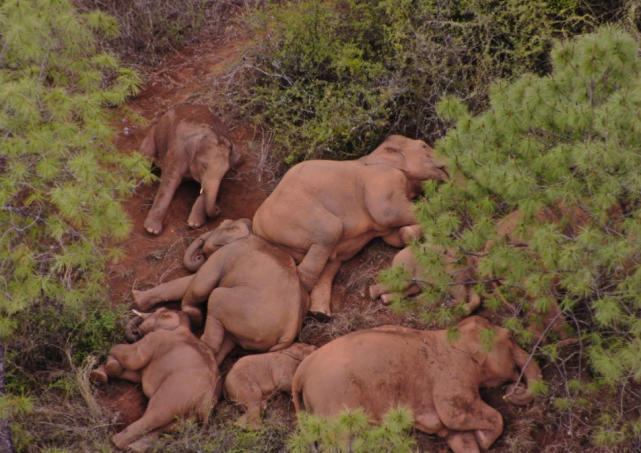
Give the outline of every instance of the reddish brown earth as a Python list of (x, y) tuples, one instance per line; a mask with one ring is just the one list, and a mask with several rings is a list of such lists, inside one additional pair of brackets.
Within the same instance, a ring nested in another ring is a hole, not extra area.
[[(114, 304), (132, 304), (131, 289), (145, 289), (188, 274), (182, 265), (182, 254), (189, 243), (203, 232), (213, 229), (224, 219), (250, 218), (275, 186), (280, 174), (263, 161), (264, 137), (245, 124), (233, 124), (224, 118), (234, 143), (244, 152), (240, 167), (229, 172), (222, 184), (219, 195), (220, 217), (210, 221), (201, 229), (190, 228), (187, 224), (190, 209), (199, 192), (198, 183), (184, 182), (177, 191), (166, 216), (163, 232), (157, 236), (146, 233), (143, 224), (159, 183), (141, 187), (125, 205), (134, 226), (130, 237), (118, 245), (124, 252), (124, 259), (109, 267), (109, 284)], [(148, 74), (149, 81), (140, 94), (127, 105), (128, 109), (142, 116), (151, 123), (172, 106), (185, 102), (206, 104), (218, 114), (214, 84), (224, 78), (241, 57), (251, 43), (246, 37), (229, 41), (202, 39), (196, 44), (168, 56), (157, 70)], [(420, 328), (421, 323), (411, 317), (400, 317), (392, 314), (378, 302), (374, 302), (360, 295), (374, 280), (376, 273), (390, 262), (396, 251), (381, 241), (375, 241), (343, 267), (336, 279), (332, 295), (332, 304), (336, 319), (327, 326), (308, 319), (301, 335), (303, 341), (320, 346), (345, 331), (392, 323)], [(120, 427), (139, 419), (147, 403), (138, 385), (118, 381), (103, 388), (100, 395), (104, 405), (113, 412)], [(543, 405), (528, 409), (518, 409), (503, 402), (501, 389), (483, 392), (484, 399), (503, 414), (506, 420), (506, 432), (514, 428), (514, 422), (526, 414), (541, 416)], [(122, 153), (129, 153), (137, 149), (148, 128), (131, 126), (124, 110), (116, 145)], [(273, 401), (268, 410), (268, 415), (293, 420), (294, 414), (291, 398), (282, 395)], [(449, 451), (442, 440), (417, 433), (421, 449), (433, 451)], [(224, 410), (226, 403), (220, 402), (218, 420), (235, 416), (233, 410)], [(550, 442), (545, 432), (539, 430), (534, 433), (534, 440), (540, 445)], [(510, 451), (503, 442), (503, 434), (492, 451)], [(222, 366), (223, 372), (229, 369), (233, 361), (233, 357)]]

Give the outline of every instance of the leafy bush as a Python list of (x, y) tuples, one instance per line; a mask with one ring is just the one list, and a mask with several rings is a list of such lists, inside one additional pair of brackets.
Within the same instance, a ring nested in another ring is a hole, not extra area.
[[(437, 145), (437, 151), (450, 159), (453, 180), (441, 185), (425, 184), (425, 197), (415, 205), (427, 242), (451, 248), (461, 255), (477, 258), (478, 281), (497, 280), (502, 285), (484, 300), (485, 306), (501, 313), (505, 324), (523, 344), (534, 343), (533, 333), (525, 329), (524, 319), (540, 318), (553, 310), (560, 298), (560, 312), (555, 318), (566, 316), (580, 345), (572, 354), (580, 356), (578, 366), (587, 362), (594, 373), (596, 387), (589, 387), (569, 376), (558, 339), (551, 335), (546, 346), (536, 348), (539, 354), (560, 367), (566, 390), (556, 402), (559, 410), (575, 410), (586, 403), (598, 412), (589, 418), (596, 421), (595, 442), (602, 446), (620, 443), (638, 434), (639, 422), (626, 417), (615, 404), (594, 404), (600, 393), (617, 394), (630, 381), (641, 382), (641, 363), (638, 352), (641, 345), (641, 323), (639, 299), (641, 288), (641, 162), (641, 64), (638, 45), (631, 36), (617, 28), (602, 28), (597, 32), (557, 44), (552, 51), (553, 72), (547, 76), (526, 75), (513, 82), (499, 81), (490, 88), (490, 108), (474, 117), (460, 100), (446, 96), (437, 107), (443, 118), (457, 123)], [(528, 247), (515, 246), (496, 234), (498, 221), (517, 209), (523, 214), (515, 229)], [(418, 298), (426, 321), (432, 320), (449, 282), (445, 281)], [(439, 259), (434, 252), (416, 247), (417, 258), (430, 270)], [(537, 214), (546, 209), (559, 221), (541, 221)], [(634, 407), (639, 407), (638, 395), (628, 394)], [(483, 292), (485, 288), (479, 283), (476, 290)]]
[(0, 340), (4, 344), (11, 339), (9, 389), (24, 391), (34, 387), (25, 379), (46, 361), (64, 362), (62, 350), (71, 347), (77, 361), (89, 352), (105, 350), (117, 327), (121, 311), (108, 308), (103, 272), (106, 264), (120, 255), (109, 243), (129, 236), (131, 225), (120, 203), (142, 182), (152, 178), (148, 162), (138, 153), (128, 156), (116, 153), (112, 142), (115, 133), (110, 123), (113, 119), (106, 108), (121, 105), (129, 95), (138, 92), (141, 80), (138, 74), (121, 66), (116, 57), (99, 46), (98, 37), (118, 35), (118, 23), (113, 18), (97, 10), (80, 14), (68, 0), (11, 0), (0, 5), (0, 121), (0, 223), (3, 227), (0, 239)]
[(120, 27), (119, 35), (109, 40), (110, 45), (121, 55), (129, 61), (137, 63), (156, 63), (165, 53), (176, 45), (190, 38), (197, 32), (207, 27), (214, 35), (218, 33), (229, 10), (234, 6), (241, 6), (250, 0), (183, 0), (179, 2), (168, 0), (142, 0), (130, 1), (108, 0), (76, 0), (83, 9), (93, 10), (98, 9), (109, 14), (118, 20)]
[(302, 0), (274, 6), (266, 12), (256, 32), (265, 37), (246, 58), (241, 77), (233, 86), (239, 90), (230, 97), (242, 107), (243, 113), (274, 128), (277, 153), (289, 164), (311, 157), (348, 158), (364, 154), (391, 132), (433, 140), (445, 131), (434, 110), (435, 102), (445, 93), (456, 94), (466, 99), (475, 112), (486, 104), (488, 85), (498, 77), (508, 77), (530, 71), (545, 72), (549, 66), (546, 56), (554, 37), (583, 31), (612, 16), (592, 16), (591, 11), (600, 11), (594, 6), (606, 3), (613, 9), (611, 2), (595, 1), (591, 2), (540, 0), (514, 0), (452, 2), (448, 0), (337, 0), (326, 2)]
[(288, 451), (295, 453), (366, 453), (375, 451), (381, 453), (406, 453), (414, 451), (415, 443), (409, 434), (414, 422), (413, 415), (409, 409), (400, 407), (391, 410), (384, 416), (381, 425), (373, 425), (362, 409), (348, 410), (332, 418), (324, 418), (303, 412), (299, 417), (297, 430), (290, 438), (288, 442)]

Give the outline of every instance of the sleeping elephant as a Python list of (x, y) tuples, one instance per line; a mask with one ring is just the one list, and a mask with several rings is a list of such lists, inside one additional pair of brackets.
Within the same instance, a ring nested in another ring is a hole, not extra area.
[(141, 340), (131, 345), (121, 344), (113, 347), (105, 364), (92, 371), (90, 377), (94, 382), (105, 383), (111, 378), (118, 378), (142, 384), (143, 393), (149, 398), (149, 403), (142, 417), (114, 436), (113, 441), (117, 448), (139, 451), (145, 451), (149, 440), (170, 429), (176, 422), (176, 418), (185, 418), (196, 419), (207, 424), (210, 413), (222, 394), (222, 382), (212, 351), (192, 334), (188, 317), (182, 312), (161, 308), (152, 314), (140, 314), (141, 322), (138, 329), (144, 336)]
[(200, 305), (208, 300), (208, 310), (202, 340), (213, 349), (218, 365), (237, 344), (245, 349), (263, 352), (280, 350), (289, 347), (300, 332), (305, 314), (309, 308), (309, 296), (300, 283), (294, 261), (288, 253), (252, 233), (252, 223), (250, 219), (224, 220), (216, 229), (209, 233), (209, 243), (213, 244), (209, 257), (196, 274), (165, 283), (147, 291), (133, 291), (137, 307), (147, 310), (157, 303), (182, 299), (182, 309), (190, 318), (194, 326), (202, 325), (203, 317)]
[(216, 204), (220, 183), (227, 171), (239, 162), (240, 154), (228, 137), (227, 131), (220, 119), (213, 115), (207, 107), (200, 105), (180, 105), (166, 112), (155, 125), (151, 127), (140, 147), (140, 151), (143, 155), (153, 158), (155, 162), (162, 170), (161, 181), (151, 209), (144, 223), (146, 229), (149, 233), (158, 234), (162, 231), (162, 223), (175, 191), (183, 179), (193, 179), (200, 183), (202, 187), (200, 195), (193, 206), (188, 221), (189, 226), (198, 227), (204, 225), (207, 217), (214, 218), (219, 214), (220, 210)]
[(397, 135), (389, 136), (373, 153), (356, 160), (339, 162), (316, 160), (300, 163), (289, 170), (274, 191), (258, 209), (254, 218), (254, 232), (271, 243), (285, 247), (300, 264), (297, 269), (302, 282), (311, 295), (311, 311), (322, 316), (330, 316), (331, 284), (342, 263), (357, 254), (372, 238), (379, 237), (392, 246), (401, 247), (421, 235), (412, 207), (412, 199), (422, 192), (422, 183), (428, 179), (443, 180), (448, 178), (444, 161), (436, 157), (433, 150), (424, 142)]
[[(429, 249), (434, 252), (439, 253), (445, 264), (444, 271), (448, 274), (452, 281), (449, 287), (449, 295), (459, 304), (464, 304), (466, 314), (472, 314), (481, 304), (481, 296), (473, 290), (473, 282), (476, 277), (476, 263), (473, 259), (461, 260), (452, 250), (430, 244), (422, 244), (420, 247)], [(411, 247), (406, 247), (395, 255), (392, 262), (392, 267), (401, 266), (407, 274), (410, 279), (404, 282), (400, 293), (396, 293), (389, 287), (383, 284), (370, 285), (369, 292), (370, 298), (374, 300), (380, 297), (384, 304), (388, 305), (395, 296), (407, 296), (419, 293), (422, 285), (433, 283), (430, 277), (419, 264)]]
[[(363, 407), (370, 417), (379, 421), (388, 410), (401, 404), (413, 410), (416, 429), (448, 438), (448, 443), (455, 453), (474, 453), (488, 449), (503, 431), (503, 420), (500, 413), (483, 402), (479, 394), (479, 387), (496, 387), (504, 383), (518, 381), (521, 372), (528, 388), (509, 384), (505, 399), (514, 404), (525, 405), (533, 401), (532, 384), (542, 378), (540, 368), (532, 358), (512, 341), (507, 330), (493, 325), (483, 318), (474, 315), (457, 324), (457, 334), (449, 339), (447, 330), (424, 331), (394, 326), (388, 326), (355, 332), (339, 338), (318, 349), (302, 362), (295, 374), (292, 389), (296, 411), (301, 411), (301, 397), (306, 411), (325, 416), (335, 416), (346, 408), (352, 409)], [(479, 335), (485, 328), (494, 331), (493, 344), (487, 349), (481, 345)]]
[(268, 400), (278, 393), (283, 392), (291, 393), (292, 380), (295, 372), (302, 360), (318, 348), (314, 346), (302, 343), (295, 343), (286, 349), (264, 354), (257, 354), (244, 357), (238, 360), (229, 372), (225, 380), (224, 389), (225, 398), (231, 402), (240, 405), (247, 412), (236, 423), (241, 426), (250, 426), (254, 428), (260, 428), (261, 424), (260, 415), (262, 410), (266, 408)]

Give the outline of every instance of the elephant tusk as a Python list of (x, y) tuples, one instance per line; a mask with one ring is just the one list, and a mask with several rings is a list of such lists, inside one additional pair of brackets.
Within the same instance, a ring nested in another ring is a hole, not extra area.
[(202, 194), (203, 192), (203, 188), (202, 186), (199, 193)]
[(142, 317), (143, 314), (135, 309), (132, 309), (132, 312), (138, 316)]

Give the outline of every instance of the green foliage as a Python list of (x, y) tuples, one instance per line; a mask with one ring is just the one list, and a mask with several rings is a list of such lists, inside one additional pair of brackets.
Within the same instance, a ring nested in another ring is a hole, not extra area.
[(311, 157), (350, 158), (367, 153), (392, 131), (431, 140), (443, 133), (443, 125), (433, 110), (437, 100), (446, 92), (466, 98), (475, 111), (485, 105), (489, 84), (498, 77), (508, 77), (530, 71), (544, 72), (548, 67), (547, 53), (551, 46), (553, 37), (590, 29), (604, 17), (592, 15), (600, 1), (506, 0), (493, 1), (471, 0), (456, 2), (445, 0), (334, 0), (326, 2), (299, 0), (283, 4), (277, 3), (268, 8), (255, 32), (265, 37), (245, 59), (243, 80), (234, 84), (240, 90), (231, 97), (245, 112), (274, 129), (277, 153), (289, 164)]
[[(117, 21), (105, 14), (95, 12), (79, 13), (69, 0), (23, 0), (4, 2), (0, 7), (0, 167), (0, 222), (3, 226), (0, 243), (0, 341), (12, 340), (9, 371), (24, 373), (38, 369), (47, 360), (62, 361), (61, 350), (69, 347), (78, 362), (89, 352), (105, 350), (107, 343), (114, 340), (122, 310), (112, 310), (107, 305), (103, 270), (107, 263), (119, 254), (109, 244), (129, 236), (131, 225), (121, 203), (141, 182), (152, 180), (149, 164), (139, 153), (127, 156), (117, 153), (112, 143), (115, 133), (110, 123), (113, 119), (106, 108), (121, 105), (128, 96), (139, 91), (141, 79), (136, 72), (120, 66), (118, 59), (100, 46), (97, 40), (101, 35), (114, 36), (118, 31)], [(23, 389), (24, 379), (10, 375), (9, 389)]]
[(355, 453), (379, 452), (394, 453), (410, 452), (415, 451), (415, 443), (409, 435), (409, 431), (415, 423), (410, 409), (399, 407), (385, 414), (382, 421), (379, 425), (373, 425), (361, 408), (352, 411), (347, 410), (333, 418), (324, 418), (304, 413), (299, 416), (297, 431), (288, 440), (288, 451), (295, 453), (317, 452)]
[[(437, 109), (456, 125), (437, 145), (437, 151), (449, 158), (452, 181), (426, 191), (430, 196), (419, 201), (416, 211), (424, 230), (426, 242), (446, 246), (463, 255), (471, 253), (477, 258), (479, 279), (500, 279), (502, 285), (493, 295), (514, 305), (504, 322), (522, 343), (532, 343), (535, 337), (524, 330), (527, 323), (548, 334), (548, 345), (540, 350), (553, 362), (563, 353), (555, 346), (559, 333), (546, 330), (550, 321), (571, 319), (585, 332), (576, 339), (583, 347), (577, 351), (589, 365), (602, 386), (613, 388), (641, 379), (641, 363), (638, 352), (641, 341), (639, 294), (641, 290), (639, 264), (641, 257), (641, 156), (637, 151), (641, 145), (641, 64), (637, 42), (618, 27), (605, 27), (595, 32), (556, 44), (552, 52), (552, 73), (546, 76), (528, 74), (513, 82), (499, 81), (490, 89), (490, 107), (480, 115), (471, 115), (461, 102), (447, 96)], [(593, 438), (600, 446), (618, 444), (629, 432), (625, 418), (619, 416), (612, 426), (598, 430)], [(513, 238), (497, 236), (498, 222), (517, 209), (521, 212)], [(443, 229), (441, 218), (460, 218), (460, 229)], [(576, 407), (575, 397), (555, 400), (560, 409)], [(537, 391), (544, 394), (548, 390), (543, 382), (537, 384)], [(560, 315), (552, 316), (559, 301)], [(514, 245), (524, 241), (528, 247)]]

